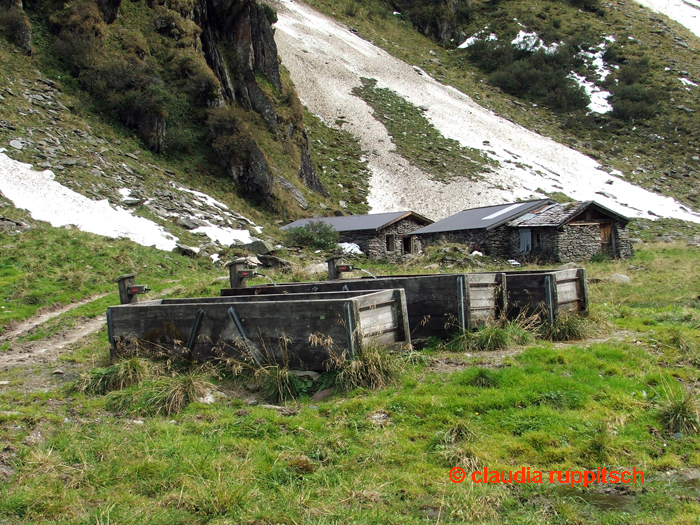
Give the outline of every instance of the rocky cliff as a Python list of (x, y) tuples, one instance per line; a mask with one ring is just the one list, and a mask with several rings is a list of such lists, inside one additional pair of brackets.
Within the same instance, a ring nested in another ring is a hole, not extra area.
[(309, 160), (309, 144), (303, 124), (303, 111), (291, 83), (283, 78), (271, 24), (276, 18), (273, 10), (252, 0), (196, 0), (192, 2), (172, 2), (168, 0), (149, 0), (149, 4), (133, 3), (122, 5), (120, 0), (71, 0), (62, 4), (38, 1), (28, 8), (19, 0), (0, 0), (0, 22), (25, 54), (32, 54), (30, 19), (50, 33), (54, 49), (71, 74), (97, 101), (97, 109), (110, 114), (135, 131), (148, 149), (160, 154), (179, 155), (207, 149), (235, 182), (240, 192), (256, 201), (272, 206), (290, 192), (276, 182), (278, 177), (295, 180), (322, 195), (328, 195)]

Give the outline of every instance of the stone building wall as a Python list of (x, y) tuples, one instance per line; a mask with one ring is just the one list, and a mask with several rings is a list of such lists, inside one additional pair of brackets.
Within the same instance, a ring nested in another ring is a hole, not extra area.
[[(404, 255), (403, 244), (403, 238), (407, 236), (413, 237), (413, 254), (421, 250), (421, 243), (418, 238), (409, 234), (426, 225), (418, 222), (414, 217), (407, 217), (378, 232), (374, 231), (362, 231), (342, 232), (339, 236), (339, 242), (349, 242), (358, 244), (362, 252), (370, 258), (386, 260), (396, 260), (400, 258)], [(387, 235), (394, 235), (394, 252), (388, 252), (387, 250)]]
[(564, 225), (559, 232), (558, 241), (558, 262), (564, 262), (585, 260), (589, 260), (596, 255), (601, 253), (600, 225)]
[(628, 232), (622, 223), (616, 222), (613, 226), (613, 234), (615, 239), (617, 251), (616, 256), (622, 258), (629, 258), (633, 256), (634, 252), (632, 244), (630, 240)]
[[(468, 245), (470, 250), (478, 250), (489, 256), (513, 259), (523, 262), (548, 263), (588, 260), (601, 252), (600, 225), (565, 225), (560, 229), (552, 227), (531, 228), (532, 240), (532, 251), (524, 253), (520, 251), (520, 228), (512, 228), (504, 225), (492, 230), (467, 230), (421, 235), (422, 246), (446, 243), (456, 243)], [(627, 258), (633, 256), (633, 249), (627, 232), (622, 223), (614, 223), (613, 230), (616, 252), (614, 257)], [(539, 243), (536, 241), (539, 233)]]
[(530, 228), (532, 239), (532, 249), (528, 252), (520, 252), (520, 232), (521, 228), (508, 228), (510, 247), (507, 255), (502, 256), (505, 258), (514, 259), (520, 262), (539, 263), (559, 262), (558, 248), (559, 242), (559, 236), (556, 228), (551, 227), (541, 228)]

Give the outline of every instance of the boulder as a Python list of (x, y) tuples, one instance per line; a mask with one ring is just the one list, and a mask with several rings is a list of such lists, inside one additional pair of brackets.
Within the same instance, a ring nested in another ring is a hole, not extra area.
[(626, 284), (631, 283), (632, 281), (630, 277), (624, 274), (612, 274), (609, 278), (610, 282)]
[(300, 208), (304, 210), (308, 209), (309, 206), (303, 195), (295, 186), (282, 176), (277, 176), (276, 181), (280, 186), (284, 190), (296, 201)]
[(290, 270), (293, 268), (293, 264), (289, 261), (275, 256), (269, 255), (265, 255), (259, 254), (258, 258), (262, 266), (269, 268), (277, 268), (286, 270)]
[(328, 273), (328, 267), (327, 263), (317, 263), (313, 264), (307, 266), (303, 268), (303, 271), (307, 273), (313, 274)]
[(275, 249), (271, 244), (265, 241), (261, 240), (257, 240), (250, 243), (240, 246), (240, 248), (248, 252), (253, 253), (259, 255), (266, 255), (274, 251)]
[(185, 256), (192, 257), (196, 257), (199, 253), (199, 248), (187, 246), (179, 243), (176, 246), (175, 251), (180, 254)]

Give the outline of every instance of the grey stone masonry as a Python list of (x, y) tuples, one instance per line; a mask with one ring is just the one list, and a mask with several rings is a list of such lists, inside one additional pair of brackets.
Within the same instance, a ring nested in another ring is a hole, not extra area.
[[(379, 231), (374, 231), (368, 230), (341, 232), (339, 236), (339, 242), (348, 242), (358, 244), (362, 252), (366, 254), (369, 258), (385, 260), (396, 260), (402, 257), (406, 253), (404, 249), (404, 238), (409, 238), (407, 242), (411, 243), (412, 248), (411, 253), (417, 253), (421, 248), (420, 239), (410, 234), (425, 225), (412, 217), (407, 217)], [(394, 235), (393, 245), (395, 250), (388, 250), (387, 236)]]

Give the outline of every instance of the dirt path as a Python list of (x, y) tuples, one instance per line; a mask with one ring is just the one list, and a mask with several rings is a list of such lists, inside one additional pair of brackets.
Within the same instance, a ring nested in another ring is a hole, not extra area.
[(7, 341), (11, 341), (22, 335), (26, 334), (35, 328), (51, 319), (59, 316), (67, 312), (100, 299), (109, 294), (101, 294), (76, 303), (71, 304), (33, 317), (24, 321), (13, 325), (13, 329), (0, 336), (0, 343)]
[(83, 338), (98, 331), (105, 326), (106, 318), (102, 315), (91, 319), (79, 318), (73, 328), (59, 333), (46, 339), (24, 343), (13, 342), (10, 348), (7, 352), (0, 354), (0, 370), (6, 370), (16, 367), (50, 363), (54, 363), (65, 348), (77, 342)]
[[(0, 354), (0, 370), (7, 371), (14, 368), (56, 363), (59, 357), (70, 346), (106, 326), (106, 316), (102, 315), (89, 319), (82, 317), (76, 319), (73, 327), (58, 333), (48, 338), (36, 341), (20, 342), (16, 339), (30, 332), (35, 328), (52, 319), (81, 306), (85, 305), (103, 298), (108, 294), (102, 294), (34, 317), (15, 325), (12, 330), (0, 336), (0, 342), (10, 342), (9, 350)], [(170, 288), (150, 297), (152, 299), (157, 299), (172, 293), (174, 289)]]

